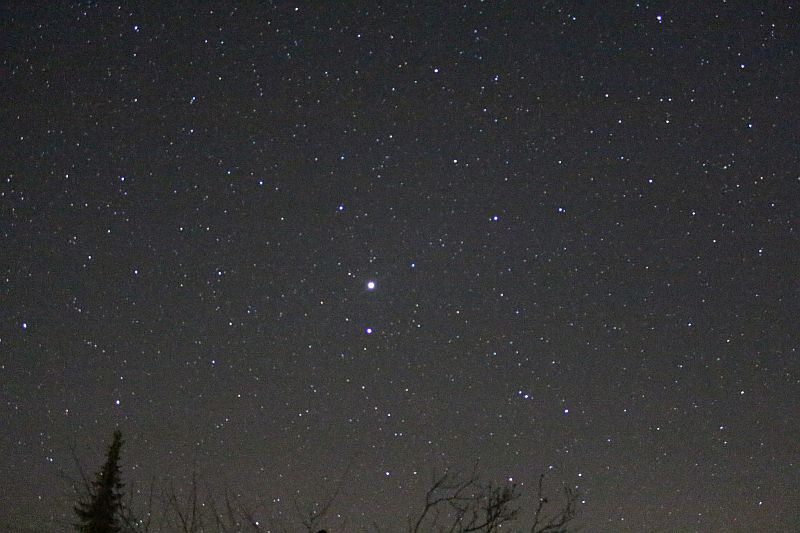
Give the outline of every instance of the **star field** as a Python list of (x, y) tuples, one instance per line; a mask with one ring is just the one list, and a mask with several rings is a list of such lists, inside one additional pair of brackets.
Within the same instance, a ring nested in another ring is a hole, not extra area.
[(374, 523), (401, 528), (427, 489), (433, 469), (479, 466), (488, 479), (512, 479), (531, 491), (542, 471), (553, 494), (566, 484), (582, 493), (577, 522), (586, 531), (793, 531), (800, 527), (800, 355), (798, 351), (800, 176), (797, 7), (791, 3), (708, 2), (689, 7), (660, 2), (461, 2), (365, 2), (244, 5), (22, 4), (3, 7), (0, 224), (0, 526), (62, 531), (72, 518), (73, 453), (92, 470), (116, 426), (124, 433), (122, 475), (134, 493), (154, 477), (181, 486), (195, 470), (215, 492), (240, 496), (262, 514), (293, 521), (292, 502), (319, 504), (341, 481), (348, 489), (335, 501), (330, 531), (366, 531)]

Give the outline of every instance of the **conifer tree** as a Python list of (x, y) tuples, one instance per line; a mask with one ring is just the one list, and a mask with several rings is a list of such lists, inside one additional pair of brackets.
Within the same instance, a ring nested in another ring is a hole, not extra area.
[(74, 508), (79, 520), (75, 527), (80, 533), (119, 533), (123, 509), (122, 502), (122, 486), (119, 465), (120, 450), (123, 443), (120, 430), (116, 430), (113, 435), (113, 439), (107, 453), (105, 463), (101, 469), (96, 473), (94, 481), (86, 484), (86, 495), (84, 501), (80, 501)]

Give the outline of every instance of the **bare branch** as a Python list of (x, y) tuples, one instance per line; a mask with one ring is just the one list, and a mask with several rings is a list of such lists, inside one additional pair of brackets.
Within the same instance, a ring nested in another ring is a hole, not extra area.
[(338, 498), (345, 480), (349, 475), (350, 468), (352, 463), (348, 463), (343, 474), (339, 478), (330, 496), (323, 501), (318, 510), (314, 510), (314, 506), (305, 518), (303, 513), (297, 500), (293, 499), (293, 507), (301, 523), (308, 533), (315, 533), (319, 526), (319, 522), (326, 517), (332, 505)]
[(438, 477), (434, 475), (432, 485), (425, 494), (423, 507), (417, 518), (409, 528), (410, 533), (416, 533), (438, 529), (447, 533), (468, 533), (481, 531), (488, 533), (495, 531), (503, 524), (517, 518), (520, 509), (513, 504), (520, 496), (515, 485), (497, 486), (478, 483), (476, 463), (470, 476), (464, 479), (448, 472)]
[(543, 513), (545, 506), (549, 503), (547, 498), (543, 495), (543, 487), (544, 473), (539, 477), (538, 488), (538, 501), (532, 524), (530, 529), (530, 533), (562, 533), (566, 532), (565, 525), (574, 519), (576, 515), (576, 507), (579, 496), (578, 492), (568, 487), (564, 488), (565, 501), (564, 506), (551, 516), (548, 516)]

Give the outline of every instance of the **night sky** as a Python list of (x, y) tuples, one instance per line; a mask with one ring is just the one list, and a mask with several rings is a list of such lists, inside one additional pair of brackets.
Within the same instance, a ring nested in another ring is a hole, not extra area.
[(469, 470), (477, 460), (486, 479), (515, 480), (530, 492), (543, 471), (551, 494), (565, 484), (582, 491), (578, 522), (587, 531), (798, 531), (800, 527), (800, 232), (800, 84), (798, 8), (790, 2), (495, 2), (460, 2), (273, 2), (203, 5), (18, 2), (2, 7), (0, 245), (0, 525), (34, 525), (44, 531), (65, 530), (72, 517), (73, 451), (89, 471), (98, 468), (115, 427), (123, 430), (122, 477), (141, 488), (154, 476), (181, 487), (194, 468), (215, 493), (239, 494), (261, 513), (293, 518), (291, 502), (318, 503), (344, 479), (330, 529), (360, 531), (375, 522), (399, 530), (428, 487), (434, 468)]

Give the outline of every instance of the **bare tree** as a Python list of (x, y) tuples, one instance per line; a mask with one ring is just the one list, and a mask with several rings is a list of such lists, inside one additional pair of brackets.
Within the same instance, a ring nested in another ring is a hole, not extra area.
[(168, 508), (175, 519), (180, 533), (194, 533), (202, 530), (202, 514), (199, 505), (199, 495), (196, 472), (193, 472), (189, 492), (185, 499), (180, 499), (173, 486), (166, 498)]
[(515, 502), (520, 497), (516, 485), (499, 486), (492, 484), (484, 484), (480, 482), (474, 468), (472, 473), (466, 478), (447, 472), (437, 478), (434, 474), (433, 484), (426, 493), (422, 511), (409, 529), (410, 533), (418, 533), (422, 531), (438, 531), (450, 533), (494, 532), (503, 524), (515, 519), (520, 511)]
[[(494, 533), (500, 530), (502, 525), (518, 519), (521, 513), (521, 494), (517, 485), (512, 483), (499, 485), (492, 483), (481, 483), (474, 468), (472, 472), (467, 478), (447, 472), (440, 476), (434, 476), (431, 487), (426, 492), (422, 509), (408, 529), (410, 533), (432, 532), (447, 533)], [(530, 528), (525, 529), (531, 533), (562, 533), (566, 531), (565, 527), (575, 516), (575, 507), (578, 497), (577, 493), (569, 488), (565, 489), (565, 504), (551, 513), (547, 513), (546, 508), (549, 502), (543, 493), (543, 475), (539, 478), (538, 489), (538, 500)]]
[(339, 497), (343, 483), (348, 478), (352, 462), (348, 463), (343, 473), (338, 479), (332, 493), (318, 505), (316, 503), (310, 506), (311, 510), (304, 514), (295, 498), (293, 503), (296, 515), (307, 533), (327, 533), (327, 530), (320, 528), (320, 522), (325, 519), (330, 511), (332, 505)]
[(153, 519), (155, 488), (156, 479), (152, 478), (149, 489), (146, 495), (146, 502), (141, 516), (135, 514), (134, 509), (141, 506), (138, 503), (135, 495), (141, 493), (132, 482), (129, 491), (125, 496), (125, 500), (123, 506), (123, 511), (120, 517), (123, 533), (149, 533)]
[(243, 502), (242, 498), (226, 494), (217, 497), (211, 489), (202, 482), (196, 471), (193, 471), (189, 484), (182, 491), (171, 484), (157, 496), (152, 488), (145, 509), (135, 509), (147, 517), (147, 521), (135, 518), (139, 515), (132, 513), (128, 521), (130, 527), (123, 529), (122, 533), (159, 533), (163, 532), (194, 533), (236, 533), (269, 531), (275, 533), (289, 533), (290, 530), (269, 514), (262, 519), (257, 518), (255, 512)]
[[(107, 461), (94, 482), (90, 481), (76, 459), (80, 480), (70, 480), (74, 492), (80, 487), (90, 496), (76, 508), (81, 518), (95, 516), (95, 500), (108, 503), (99, 510), (112, 509), (114, 520), (86, 530), (91, 532), (148, 533), (174, 532), (185, 533), (260, 533), (266, 531), (277, 533), (326, 533), (331, 511), (340, 494), (349, 466), (343, 476), (338, 476), (330, 495), (306, 507), (293, 500), (296, 519), (294, 526), (283, 524), (280, 511), (269, 513), (264, 501), (258, 504), (255, 512), (245, 504), (242, 495), (217, 497), (207, 488), (202, 490), (196, 470), (192, 471), (190, 484), (183, 490), (176, 490), (174, 485), (158, 492), (156, 480), (152, 481), (148, 491), (135, 490), (133, 483), (123, 499), (117, 463), (122, 442), (120, 434), (116, 431)], [(544, 475), (539, 477), (535, 495), (524, 497), (518, 484), (483, 482), (478, 474), (477, 463), (467, 476), (447, 471), (438, 476), (434, 473), (420, 509), (407, 523), (407, 533), (498, 533), (513, 522), (527, 523), (521, 531), (528, 533), (565, 533), (570, 522), (575, 518), (579, 493), (570, 487), (563, 488), (563, 498), (551, 503), (544, 493)], [(334, 521), (340, 530), (353, 530), (340, 514)], [(375, 521), (369, 525), (378, 533), (384, 529)]]
[(182, 533), (228, 533), (248, 531), (261, 531), (257, 521), (249, 511), (228, 495), (223, 498), (221, 506), (211, 491), (207, 489), (202, 496), (196, 472), (193, 472), (188, 492), (182, 499), (173, 487), (163, 498), (165, 511), (163, 523), (170, 531), (178, 531)]
[[(333, 493), (319, 505), (312, 505), (311, 510), (304, 514), (300, 507), (296, 499), (294, 502), (294, 508), (300, 522), (308, 533), (313, 533), (317, 531), (319, 526), (320, 521), (324, 519), (329, 512), (332, 505), (340, 493), (341, 487), (341, 478)], [(319, 531), (325, 531), (324, 529)]]
[(532, 533), (565, 533), (567, 530), (565, 526), (576, 517), (576, 507), (579, 497), (579, 493), (575, 490), (569, 487), (564, 487), (564, 505), (552, 514), (545, 513), (545, 508), (550, 501), (544, 496), (543, 487), (544, 474), (541, 474), (538, 481), (538, 489), (537, 491), (538, 501), (530, 531)]

